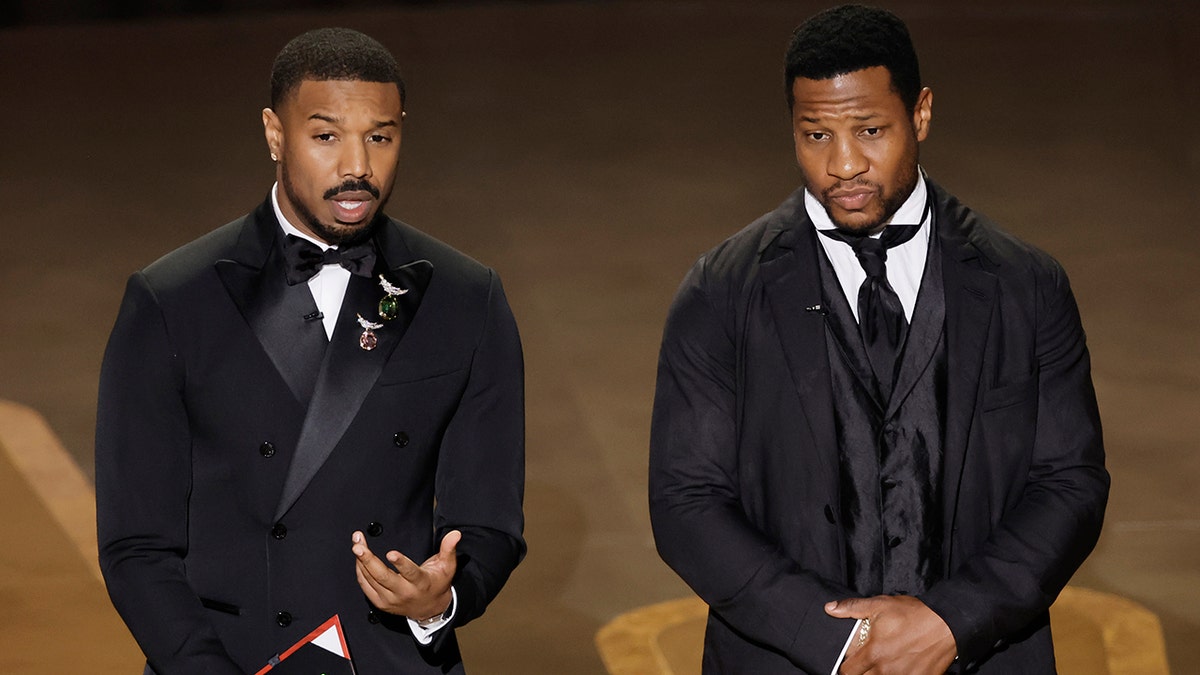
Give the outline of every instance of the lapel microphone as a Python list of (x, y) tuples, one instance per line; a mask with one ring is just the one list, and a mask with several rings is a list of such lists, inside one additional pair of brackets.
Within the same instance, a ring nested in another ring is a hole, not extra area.
[(320, 310), (304, 315), (303, 318), (304, 321), (314, 321), (323, 319), (323, 314)]

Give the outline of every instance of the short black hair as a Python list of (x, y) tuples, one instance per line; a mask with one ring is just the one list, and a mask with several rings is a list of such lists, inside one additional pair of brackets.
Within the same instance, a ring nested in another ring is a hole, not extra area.
[(295, 91), (303, 80), (344, 80), (368, 82), (394, 82), (398, 88), (402, 107), (405, 100), (405, 87), (398, 64), (390, 52), (376, 40), (358, 31), (345, 28), (320, 28), (302, 34), (289, 41), (277, 55), (272, 68), (270, 82), (271, 108), (276, 109), (282, 100)]
[(887, 68), (891, 76), (892, 87), (910, 111), (915, 108), (922, 88), (918, 59), (908, 30), (902, 19), (887, 10), (859, 5), (843, 5), (820, 12), (803, 23), (794, 31), (785, 57), (785, 90), (789, 110), (794, 106), (793, 84), (796, 78), (822, 80), (868, 68), (879, 66)]

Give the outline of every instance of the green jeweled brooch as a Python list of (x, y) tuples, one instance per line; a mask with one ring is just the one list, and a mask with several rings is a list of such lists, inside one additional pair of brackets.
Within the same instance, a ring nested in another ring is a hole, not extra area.
[(396, 286), (387, 281), (383, 275), (379, 275), (380, 284), (386, 294), (379, 302), (378, 307), (378, 313), (380, 317), (386, 321), (394, 320), (399, 315), (400, 307), (399, 296), (407, 293), (409, 289), (404, 289)]

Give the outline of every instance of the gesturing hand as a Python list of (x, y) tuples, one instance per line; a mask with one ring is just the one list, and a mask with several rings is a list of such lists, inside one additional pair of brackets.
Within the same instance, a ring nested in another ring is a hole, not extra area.
[(956, 647), (953, 635), (943, 620), (918, 599), (908, 596), (876, 596), (868, 598), (848, 599), (829, 603), (824, 607), (828, 615), (840, 618), (870, 619), (870, 627), (865, 641), (860, 644), (858, 635), (853, 636), (850, 647), (839, 671), (842, 675), (859, 675), (866, 673), (885, 675), (894, 674), (911, 675), (944, 673), (955, 659)]
[(369, 549), (362, 531), (355, 531), (352, 536), (352, 550), (356, 558), (356, 574), (358, 582), (367, 598), (376, 609), (417, 620), (421, 620), (443, 613), (449, 606), (452, 598), (451, 585), (457, 568), (456, 547), (462, 534), (455, 530), (448, 533), (442, 540), (439, 551), (419, 566), (398, 551), (394, 550), (386, 552), (386, 558), (395, 568), (395, 572)]

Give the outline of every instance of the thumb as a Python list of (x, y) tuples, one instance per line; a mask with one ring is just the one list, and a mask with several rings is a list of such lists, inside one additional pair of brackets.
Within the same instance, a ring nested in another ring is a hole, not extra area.
[(870, 599), (862, 598), (850, 598), (830, 602), (825, 605), (824, 609), (828, 615), (837, 618), (865, 618), (869, 615), (869, 611), (871, 604)]
[(439, 547), (438, 557), (452, 559), (456, 558), (456, 548), (461, 539), (462, 535), (460, 531), (456, 530), (452, 530), (444, 536)]

